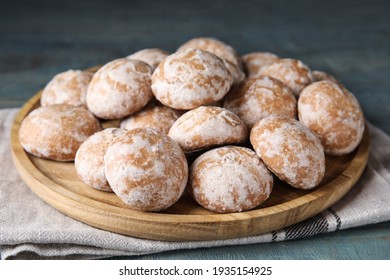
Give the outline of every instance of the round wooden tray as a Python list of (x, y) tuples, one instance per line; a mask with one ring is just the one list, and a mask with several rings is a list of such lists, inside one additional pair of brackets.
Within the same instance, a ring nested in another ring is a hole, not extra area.
[[(145, 213), (129, 209), (115, 194), (98, 191), (86, 186), (77, 176), (73, 162), (58, 162), (42, 159), (32, 156), (25, 152), (19, 142), (18, 133), (22, 120), (34, 109), (39, 107), (40, 91), (23, 106), (14, 121), (11, 133), (12, 152), (16, 167), (23, 179), (31, 189), (35, 193), (46, 202), (63, 213), (75, 219), (95, 227), (109, 231), (130, 236), (148, 239), (173, 241), (192, 240), (212, 240), (233, 238), (254, 235), (273, 231), (298, 222), (313, 216), (331, 206), (346, 194), (354, 185), (361, 175), (367, 163), (369, 151), (369, 136), (367, 126), (362, 142), (356, 150), (349, 155), (338, 157), (326, 157), (326, 174), (324, 179), (318, 187), (309, 191), (297, 190), (278, 180), (275, 183), (273, 191), (269, 199), (258, 208), (246, 212), (227, 214), (217, 214), (208, 211), (199, 206), (186, 194), (170, 208), (160, 213)], [(116, 125), (112, 121), (102, 125), (106, 127)]]

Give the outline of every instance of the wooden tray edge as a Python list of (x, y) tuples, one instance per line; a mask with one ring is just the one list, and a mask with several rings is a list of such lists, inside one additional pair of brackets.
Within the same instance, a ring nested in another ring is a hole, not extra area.
[[(182, 215), (151, 213), (144, 213), (129, 209), (126, 216), (121, 208), (99, 202), (86, 198), (82, 201), (67, 190), (63, 190), (61, 186), (40, 174), (19, 143), (18, 132), (21, 122), (40, 98), (40, 92), (37, 92), (18, 112), (11, 129), (11, 137), (12, 153), (15, 165), (23, 179), (32, 191), (43, 200), (63, 213), (85, 223), (98, 228), (126, 235), (142, 238), (171, 241), (194, 240), (211, 240), (235, 238), (265, 233), (285, 227), (311, 217), (331, 206), (344, 196), (355, 184), (363, 172), (368, 160), (369, 150), (369, 136), (368, 127), (365, 128), (365, 135), (352, 161), (340, 176), (319, 189), (312, 192), (307, 196), (298, 198), (277, 206), (286, 208), (282, 211), (276, 211), (276, 206), (239, 213), (204, 215), (186, 215), (184, 223)], [(276, 217), (278, 221), (278, 226), (266, 227), (266, 221)], [(317, 208), (318, 201), (312, 202), (322, 195), (323, 204)], [(100, 219), (108, 220), (108, 224), (96, 222)], [(341, 183), (346, 187), (341, 189), (335, 186)], [(294, 204), (294, 210), (290, 206)], [(159, 230), (155, 230), (156, 224)], [(328, 195), (323, 196), (324, 192)]]

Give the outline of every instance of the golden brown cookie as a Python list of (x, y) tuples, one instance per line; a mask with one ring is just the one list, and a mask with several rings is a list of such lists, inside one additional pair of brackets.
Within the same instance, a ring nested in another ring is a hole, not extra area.
[(238, 212), (252, 209), (264, 202), (270, 196), (273, 185), (273, 179), (272, 175), (258, 156), (251, 150), (247, 148), (234, 146), (226, 146), (211, 150), (201, 155), (195, 160), (191, 167), (189, 183), (189, 191), (192, 196), (200, 205), (209, 210), (221, 213)]
[(89, 186), (95, 189), (103, 191), (112, 192), (112, 190), (107, 181), (104, 171), (104, 156), (108, 147), (116, 137), (126, 131), (118, 128), (107, 128), (103, 130), (95, 133), (85, 140), (81, 145), (76, 154), (75, 161), (75, 169), (80, 179)]
[(272, 77), (278, 79), (284, 83), (292, 89), (296, 97), (298, 97), (303, 88), (312, 83), (314, 80), (312, 73), (308, 66), (299, 60), (286, 58), (287, 59), (281, 59), (261, 69), (259, 74)]
[(126, 58), (140, 60), (150, 65), (154, 71), (162, 60), (164, 60), (169, 54), (169, 53), (163, 50), (156, 48), (147, 48), (149, 49), (144, 49), (136, 52), (128, 56)]
[(248, 77), (252, 77), (258, 75), (261, 69), (277, 61), (279, 58), (278, 56), (272, 53), (266, 52), (253, 52), (242, 56), (242, 58), (245, 68)]
[(232, 85), (233, 79), (229, 71), (222, 60), (211, 53), (196, 49), (185, 49), (185, 50), (172, 54), (165, 59), (154, 72), (152, 78), (152, 89), (154, 94), (159, 101), (165, 105), (176, 109), (187, 110), (193, 109), (200, 106), (210, 104), (223, 98)]
[(227, 68), (232, 76), (233, 80), (232, 86), (236, 86), (237, 85), (245, 79), (246, 77), (245, 73), (237, 66), (228, 61), (224, 60), (224, 63)]
[(270, 116), (258, 122), (251, 131), (250, 136), (250, 141), (254, 148), (257, 154), (271, 171), (282, 180), (294, 187), (300, 189), (309, 189), (313, 188), (319, 184), (323, 178), (325, 173), (325, 159), (324, 150), (319, 140), (314, 133), (298, 121), (293, 119), (276, 116)]
[(326, 80), (327, 81), (331, 81), (337, 83), (339, 83), (337, 79), (333, 76), (328, 73), (321, 71), (316, 70), (312, 71), (314, 81), (322, 81)]
[(155, 105), (151, 104), (144, 108), (140, 111), (124, 119), (120, 123), (120, 127), (129, 130), (136, 128), (143, 128), (147, 127), (156, 129), (165, 134), (168, 134), (169, 130), (173, 124), (180, 116), (179, 112), (169, 107), (162, 105)]
[(301, 93), (298, 103), (298, 113), (300, 121), (314, 132), (320, 139), (324, 148), (326, 153), (333, 155), (341, 155), (350, 153), (358, 146), (362, 139), (365, 125), (364, 116), (361, 108), (357, 100), (353, 94), (343, 87), (331, 81), (320, 81), (312, 84), (304, 89)]
[(180, 117), (172, 126), (168, 135), (179, 144), (184, 151), (188, 153), (220, 145), (244, 143), (248, 136), (248, 132), (246, 127), (242, 120), (233, 113), (223, 108), (212, 106), (202, 106), (198, 108), (187, 112)]
[(181, 45), (176, 51), (181, 51), (189, 48), (202, 50), (207, 51), (214, 54), (222, 59), (227, 61), (235, 65), (240, 69), (243, 70), (243, 64), (241, 59), (234, 48), (218, 39), (210, 37), (198, 37), (190, 40)]
[(88, 88), (86, 98), (88, 109), (96, 116), (103, 119), (118, 119), (128, 116), (144, 107), (153, 97), (151, 89), (151, 78), (152, 70), (150, 66), (144, 62), (137, 60), (124, 58), (117, 59), (106, 64), (95, 73)]
[(118, 136), (108, 148), (104, 158), (105, 164), (105, 175), (113, 191), (132, 209), (143, 211), (159, 211), (167, 208), (174, 204), (181, 196), (186, 186), (188, 178), (188, 167), (186, 158), (179, 145), (170, 138), (157, 130), (148, 128), (140, 129), (129, 130)]
[(33, 155), (38, 157), (60, 161), (70, 161), (74, 160), (77, 151), (80, 146), (88, 137), (101, 129), (100, 123), (89, 111), (82, 107), (63, 104), (57, 104), (38, 108), (31, 112), (22, 122), (19, 132), (19, 138), (24, 150)]
[(41, 99), (41, 106), (47, 106), (57, 104), (66, 104), (70, 105), (87, 107), (86, 102), (86, 96), (87, 88), (92, 78), (93, 74), (92, 72), (76, 70), (69, 70), (58, 74), (53, 77), (45, 87), (42, 92)]
[(249, 129), (250, 129), (260, 120), (271, 115), (275, 115), (284, 116), (295, 119), (297, 114), (297, 101), (291, 89), (280, 81), (271, 77), (265, 76), (259, 76), (250, 78), (241, 83), (237, 89), (233, 92), (228, 94), (225, 100), (224, 105), (225, 108), (231, 111), (241, 118)]

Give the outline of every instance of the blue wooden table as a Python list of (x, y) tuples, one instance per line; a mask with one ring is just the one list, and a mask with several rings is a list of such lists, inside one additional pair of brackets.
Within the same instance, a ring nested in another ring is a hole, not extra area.
[[(390, 1), (352, 1), (243, 1), (201, 0), (189, 2), (183, 1), (57, 1), (2, 1), (0, 6), (0, 108), (19, 107), (49, 81), (56, 73), (70, 69), (83, 69), (121, 57), (143, 48), (157, 47), (172, 52), (182, 43), (195, 36), (214, 36), (230, 44), (241, 54), (256, 51), (271, 51), (282, 57), (300, 58), (314, 69), (327, 71), (343, 82), (358, 98), (368, 120), (390, 134)], [(177, 251), (138, 257), (142, 259), (390, 259), (390, 221), (379, 224), (351, 229), (294, 241), (243, 246)]]

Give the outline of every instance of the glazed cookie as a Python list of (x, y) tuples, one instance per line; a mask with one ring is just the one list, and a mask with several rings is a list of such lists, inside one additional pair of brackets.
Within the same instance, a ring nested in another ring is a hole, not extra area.
[(242, 58), (246, 72), (248, 77), (252, 77), (258, 75), (261, 69), (277, 61), (279, 58), (278, 56), (272, 53), (266, 52), (253, 52), (242, 56)]
[(193, 109), (202, 105), (208, 105), (223, 98), (232, 85), (233, 79), (229, 71), (226, 67), (223, 61), (216, 56), (208, 52), (196, 49), (186, 49), (182, 51), (172, 54), (159, 64), (152, 77), (152, 89), (154, 94), (159, 101), (165, 105), (177, 109), (188, 110)]
[(153, 97), (150, 87), (152, 70), (150, 66), (144, 62), (137, 60), (123, 58), (109, 62), (97, 71), (94, 75), (88, 88), (86, 98), (88, 109), (96, 116), (103, 119), (116, 119), (128, 116), (144, 107)]
[(152, 48), (148, 49), (144, 49), (136, 52), (126, 57), (130, 59), (140, 60), (148, 64), (152, 67), (153, 71), (158, 66), (160, 62), (166, 58), (169, 54), (169, 53), (163, 50), (156, 48)]
[(104, 156), (108, 147), (117, 136), (126, 131), (118, 128), (107, 128), (92, 135), (84, 141), (76, 153), (75, 162), (75, 169), (80, 179), (89, 186), (95, 189), (103, 191), (113, 192), (106, 179), (104, 171)]
[(246, 126), (240, 118), (233, 113), (223, 108), (212, 106), (202, 106), (198, 108), (187, 112), (180, 117), (172, 126), (168, 135), (180, 145), (183, 150), (187, 153), (205, 149), (210, 147), (227, 144), (243, 143), (247, 139), (248, 133)]
[(211, 150), (201, 155), (195, 160), (191, 167), (189, 183), (189, 191), (191, 195), (200, 205), (209, 210), (221, 213), (238, 212), (252, 209), (258, 206), (262, 203), (269, 197), (273, 187), (273, 179), (272, 175), (258, 156), (251, 150), (247, 148), (234, 146), (226, 146)]
[(315, 70), (313, 71), (312, 72), (314, 80), (315, 81), (329, 81), (337, 83), (339, 83), (337, 79), (331, 75), (327, 73), (322, 71)]
[(209, 37), (197, 37), (199, 38), (194, 38), (186, 42), (179, 47), (176, 51), (181, 51), (188, 48), (204, 50), (212, 53), (224, 60), (225, 60), (235, 65), (240, 69), (243, 70), (243, 64), (239, 56), (236, 51), (232, 47), (225, 43), (215, 38)]
[(58, 104), (38, 108), (31, 112), (22, 122), (19, 132), (19, 137), (21, 144), (26, 151), (31, 154), (38, 157), (60, 161), (70, 161), (74, 160), (77, 151), (80, 146), (88, 137), (101, 129), (100, 123), (89, 111), (82, 107), (63, 104)]
[(159, 211), (167, 208), (174, 204), (181, 196), (186, 186), (188, 178), (188, 167), (186, 158), (180, 147), (170, 138), (157, 130), (148, 128), (140, 129), (129, 130), (118, 136), (108, 148), (104, 158), (105, 164), (105, 175), (112, 189), (130, 208), (141, 211)]
[(275, 116), (270, 116), (258, 122), (251, 131), (250, 136), (250, 141), (254, 148), (257, 154), (271, 171), (282, 180), (294, 187), (300, 189), (309, 189), (313, 188), (319, 184), (323, 178), (325, 173), (325, 159), (324, 150), (319, 140), (314, 133), (298, 121), (293, 119)]
[(324, 148), (326, 153), (333, 155), (342, 155), (350, 153), (358, 146), (362, 139), (365, 125), (364, 116), (361, 108), (355, 96), (350, 92), (336, 83), (329, 81), (320, 81), (312, 84), (304, 89), (301, 93), (298, 103), (298, 113), (300, 121), (314, 132), (320, 139)]
[(224, 107), (234, 113), (241, 118), (249, 129), (250, 129), (260, 120), (271, 115), (275, 115), (284, 116), (295, 119), (297, 114), (297, 101), (291, 89), (280, 81), (271, 77), (265, 76), (259, 76), (248, 79), (241, 83), (237, 90), (227, 96), (224, 103)]
[(76, 70), (69, 70), (58, 74), (53, 77), (45, 87), (42, 92), (41, 97), (41, 106), (47, 106), (57, 104), (66, 104), (70, 105), (87, 107), (86, 102), (86, 96), (87, 88), (92, 78), (93, 74), (92, 72)]
[(299, 60), (286, 58), (288, 59), (281, 59), (261, 69), (259, 73), (261, 75), (270, 76), (274, 78), (278, 79), (284, 83), (292, 89), (297, 98), (302, 89), (313, 82), (314, 80), (313, 76), (309, 67)]
[(232, 76), (233, 80), (232, 86), (236, 86), (237, 85), (244, 80), (246, 76), (244, 72), (237, 66), (225, 60), (224, 59), (224, 63), (227, 68)]
[(149, 106), (121, 121), (120, 127), (128, 130), (136, 128), (143, 128), (147, 127), (156, 129), (165, 134), (168, 134), (170, 128), (180, 115), (177, 111), (169, 107), (161, 105), (162, 106), (154, 105), (149, 105)]

